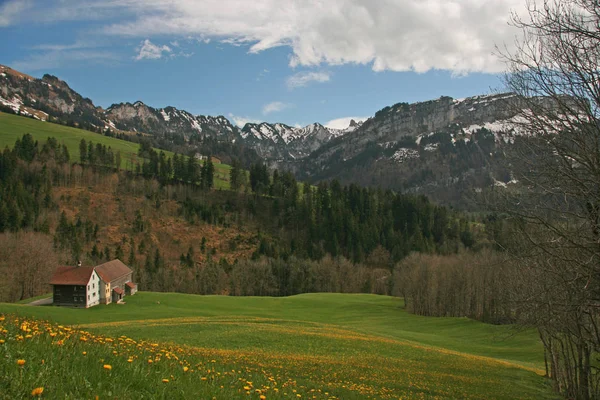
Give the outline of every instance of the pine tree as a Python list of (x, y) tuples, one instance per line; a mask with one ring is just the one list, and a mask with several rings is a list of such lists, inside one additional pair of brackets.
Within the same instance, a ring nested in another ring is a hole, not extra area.
[(230, 189), (234, 191), (238, 191), (240, 187), (240, 173), (241, 173), (239, 160), (237, 159), (233, 159), (231, 167), (229, 176), (230, 184)]
[(215, 169), (211, 157), (208, 157), (208, 159), (206, 165), (206, 188), (208, 189), (212, 189), (214, 185), (214, 175)]
[(135, 247), (135, 243), (133, 237), (131, 237), (129, 242), (130, 246), (130, 250), (129, 254), (128, 261), (127, 260), (129, 266), (133, 266), (136, 265)]
[(124, 258), (124, 256), (122, 248), (120, 244), (118, 244), (115, 251), (115, 257), (116, 259), (123, 260)]

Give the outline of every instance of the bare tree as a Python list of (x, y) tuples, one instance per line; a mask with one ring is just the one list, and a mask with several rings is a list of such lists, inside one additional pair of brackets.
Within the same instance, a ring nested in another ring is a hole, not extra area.
[(24, 232), (17, 234), (11, 234), (5, 233), (0, 235), (0, 273), (4, 277), (0, 286), (0, 301), (14, 302), (50, 292), (51, 288), (48, 282), (58, 264), (59, 257), (54, 250), (51, 238), (47, 235), (30, 232)]
[(516, 178), (522, 183), (522, 191), (503, 193), (499, 208), (510, 216), (515, 232), (509, 250), (519, 259), (519, 270), (523, 279), (518, 287), (521, 322), (538, 327), (546, 350), (547, 370), (558, 390), (570, 398), (587, 399), (600, 397), (599, 375), (591, 357), (600, 350), (599, 312), (600, 304), (600, 122), (600, 6), (598, 0), (533, 0), (527, 2), (528, 14), (525, 18), (514, 13), (512, 23), (524, 34), (516, 41), (516, 51), (501, 51), (509, 69), (505, 79), (507, 87), (517, 95), (509, 104), (518, 111), (514, 129), (524, 136), (512, 160)]

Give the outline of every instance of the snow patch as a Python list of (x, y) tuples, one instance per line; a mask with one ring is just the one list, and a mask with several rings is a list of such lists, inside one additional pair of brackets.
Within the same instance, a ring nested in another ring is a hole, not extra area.
[(170, 120), (170, 116), (163, 110), (165, 109), (161, 109), (160, 111), (163, 118), (165, 122), (171, 121)]
[(392, 155), (391, 159), (399, 163), (402, 163), (407, 160), (412, 159), (419, 158), (419, 152), (413, 149), (401, 148), (400, 148)]

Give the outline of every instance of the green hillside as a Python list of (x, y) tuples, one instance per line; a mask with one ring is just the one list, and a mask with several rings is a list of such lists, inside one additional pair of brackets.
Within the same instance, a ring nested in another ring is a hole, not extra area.
[[(60, 391), (69, 391), (73, 397), (110, 396), (118, 391), (120, 398), (133, 398), (141, 394), (151, 398), (317, 398), (392, 398), (547, 399), (554, 398), (543, 377), (543, 351), (535, 332), (515, 332), (512, 327), (483, 324), (464, 318), (429, 318), (410, 315), (401, 308), (402, 299), (371, 295), (309, 294), (283, 298), (200, 296), (166, 293), (141, 292), (122, 305), (99, 306), (86, 310), (7, 304), (0, 304), (0, 312), (47, 320), (66, 325), (75, 325), (91, 334), (70, 332), (67, 327), (36, 327), (38, 331), (63, 332), (64, 340), (58, 347), (55, 340), (40, 334), (29, 339), (13, 339), (24, 321), (20, 319), (12, 329), (10, 315), (3, 324), (6, 328), (4, 349), (8, 363), (0, 364), (0, 374), (5, 378), (26, 380), (24, 384), (0, 383), (0, 390), (17, 397), (41, 386), (49, 398), (65, 397)], [(67, 386), (60, 387), (52, 381), (70, 373), (76, 375)], [(42, 359), (57, 370), (36, 367)], [(15, 365), (17, 359), (27, 359), (28, 364), (21, 368)], [(119, 374), (113, 379), (102, 378), (108, 374)], [(76, 387), (85, 376), (86, 386)], [(102, 368), (107, 364), (112, 367), (108, 372)], [(99, 334), (113, 339), (93, 337)]]
[[(111, 147), (115, 153), (121, 151), (121, 169), (132, 169), (136, 162), (141, 161), (138, 156), (139, 144), (115, 138), (105, 136), (89, 131), (57, 124), (45, 122), (30, 118), (0, 112), (0, 150), (7, 146), (12, 149), (17, 139), (28, 133), (36, 140), (44, 142), (50, 137), (56, 138), (58, 142), (67, 146), (72, 161), (79, 161), (79, 144), (82, 139)], [(230, 166), (226, 164), (215, 164), (215, 188), (220, 189), (229, 188), (228, 179)], [(172, 152), (163, 150), (168, 158), (173, 156)]]

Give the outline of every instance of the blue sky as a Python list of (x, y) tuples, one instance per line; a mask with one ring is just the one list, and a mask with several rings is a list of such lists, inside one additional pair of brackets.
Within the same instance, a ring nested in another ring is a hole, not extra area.
[(291, 125), (304, 125), (315, 122), (341, 127), (351, 118), (369, 117), (383, 107), (399, 102), (411, 102), (432, 99), (445, 94), (456, 98), (486, 93), (501, 87), (502, 61), (494, 54), (494, 45), (512, 44), (516, 32), (507, 25), (510, 12), (521, 10), (525, 0), (329, 0), (325, 2), (317, 0), (172, 0), (43, 0), (0, 1), (0, 63), (37, 77), (49, 72), (65, 81), (74, 89), (104, 108), (115, 102), (140, 100), (154, 107), (174, 106), (196, 114), (224, 115), (237, 124), (252, 121), (282, 122)]

